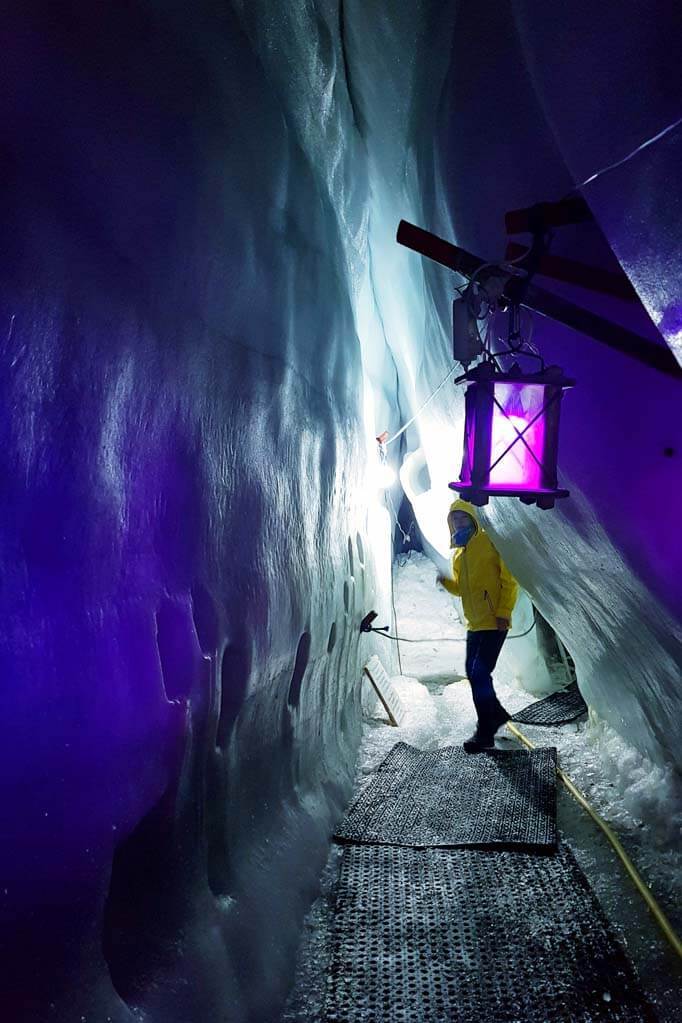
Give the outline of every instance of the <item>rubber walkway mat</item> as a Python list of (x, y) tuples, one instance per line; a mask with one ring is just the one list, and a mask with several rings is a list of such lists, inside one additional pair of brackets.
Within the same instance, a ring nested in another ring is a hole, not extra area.
[(393, 747), (366, 788), (352, 805), (348, 814), (336, 830), (335, 839), (342, 842), (396, 845), (416, 847), (513, 846), (548, 852), (556, 848), (556, 750), (552, 748), (534, 750), (502, 751), (470, 755), (457, 746), (423, 752), (401, 741)]
[(587, 706), (580, 693), (577, 684), (574, 683), (565, 690), (552, 694), (544, 699), (527, 706), (512, 717), (512, 721), (526, 724), (551, 726), (569, 723), (587, 712)]
[(343, 852), (336, 888), (331, 958), (323, 1017), (324, 1023), (533, 1023), (577, 1023), (655, 1021), (626, 958), (572, 854), (564, 847), (553, 857), (506, 851), (415, 849), (378, 846), (348, 846)]

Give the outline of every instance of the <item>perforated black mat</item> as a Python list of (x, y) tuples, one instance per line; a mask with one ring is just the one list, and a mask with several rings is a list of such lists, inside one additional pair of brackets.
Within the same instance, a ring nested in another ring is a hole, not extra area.
[(554, 857), (507, 851), (391, 848), (386, 846), (350, 846), (344, 849), (336, 888), (331, 960), (323, 1019), (327, 1023), (550, 1023), (577, 1023), (655, 1021), (655, 1017), (645, 1001), (628, 962), (570, 851), (563, 847)]
[(550, 851), (556, 847), (556, 750), (549, 748), (530, 751), (494, 751), (470, 756), (457, 746), (423, 752), (402, 742), (394, 746), (367, 787), (353, 804), (334, 835), (338, 841), (426, 847), (487, 846), (519, 846), (540, 851)]
[(574, 683), (566, 689), (527, 706), (512, 717), (512, 721), (526, 724), (551, 726), (569, 723), (587, 712), (587, 706), (580, 693), (577, 684)]

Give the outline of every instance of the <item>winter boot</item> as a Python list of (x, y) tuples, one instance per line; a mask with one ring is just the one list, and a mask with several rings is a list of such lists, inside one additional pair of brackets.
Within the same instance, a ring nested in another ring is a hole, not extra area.
[(475, 753), (494, 748), (494, 731), (487, 725), (482, 726), (480, 721), (473, 735), (463, 743), (464, 751), (468, 753)]
[(495, 733), (500, 727), (511, 719), (511, 716), (498, 701), (497, 707), (491, 717), (489, 724), (494, 736)]
[(495, 733), (505, 723), (510, 720), (511, 716), (498, 702), (494, 710), (485, 718), (483, 722), (479, 719), (474, 735), (463, 743), (464, 751), (470, 753), (479, 752), (486, 749), (494, 748)]

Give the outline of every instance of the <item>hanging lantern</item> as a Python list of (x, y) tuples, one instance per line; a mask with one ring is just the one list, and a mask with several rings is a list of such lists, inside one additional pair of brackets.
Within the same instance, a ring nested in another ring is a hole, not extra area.
[(560, 407), (564, 389), (573, 386), (573, 381), (566, 379), (560, 367), (547, 367), (536, 373), (523, 373), (516, 363), (508, 372), (502, 372), (491, 361), (485, 361), (466, 374), (469, 383), (465, 398), (465, 423), (463, 461), (459, 480), (448, 485), (475, 506), (485, 505), (491, 496), (518, 497), (526, 504), (536, 504), (541, 508), (553, 508), (555, 499), (568, 496), (568, 490), (557, 489), (557, 461)]

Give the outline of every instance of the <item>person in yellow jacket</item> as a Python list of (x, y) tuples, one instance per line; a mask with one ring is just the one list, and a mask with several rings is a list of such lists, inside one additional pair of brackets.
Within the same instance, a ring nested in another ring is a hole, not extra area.
[(476, 752), (494, 747), (495, 731), (511, 717), (497, 699), (493, 685), (492, 674), (511, 625), (512, 612), (517, 597), (518, 587), (492, 542), (479, 523), (474, 506), (463, 500), (457, 500), (451, 506), (448, 516), (453, 554), (452, 567), (453, 578), (439, 577), (439, 581), (451, 593), (461, 597), (465, 617), (467, 621), (466, 672), (471, 686), (478, 722), (475, 734), (463, 744), (466, 752)]

